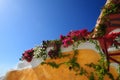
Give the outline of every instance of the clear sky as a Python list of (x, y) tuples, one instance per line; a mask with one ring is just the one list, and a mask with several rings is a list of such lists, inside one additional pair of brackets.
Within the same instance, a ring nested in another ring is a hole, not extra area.
[(49, 40), (58, 39), (60, 34), (64, 34), (63, 35), (67, 34), (70, 30), (87, 29), (90, 31), (93, 29), (96, 23), (96, 21), (100, 13), (101, 8), (102, 8), (106, 1), (107, 0), (0, 0), (0, 75), (16, 65), (21, 55), (25, 50), (30, 49), (38, 45), (43, 41), (41, 40)]

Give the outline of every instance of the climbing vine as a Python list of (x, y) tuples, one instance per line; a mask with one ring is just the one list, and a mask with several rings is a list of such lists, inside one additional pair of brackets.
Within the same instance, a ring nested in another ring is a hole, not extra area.
[[(38, 46), (32, 49), (28, 50), (23, 53), (22, 59), (24, 60), (24, 59), (28, 61), (29, 63), (32, 59), (33, 58), (41, 58), (43, 59), (43, 63), (42, 61), (41, 65), (49, 65), (54, 68), (58, 68), (62, 65), (64, 65), (68, 66), (68, 69), (74, 71), (75, 71), (76, 76), (77, 75), (84, 75), (90, 79), (88, 80), (95, 80), (97, 75), (98, 79), (99, 80), (104, 80), (104, 76), (107, 75), (108, 75), (111, 80), (115, 80), (113, 76), (109, 71), (107, 68), (110, 64), (107, 58), (107, 54), (106, 56), (105, 53), (100, 46), (100, 45), (97, 39), (106, 39), (108, 43), (112, 44), (119, 45), (119, 38), (120, 32), (118, 33), (112, 33), (112, 34), (97, 38), (89, 38), (88, 35), (90, 33), (86, 31), (88, 30), (79, 30), (77, 31), (70, 32), (67, 36), (61, 36), (61, 38), (57, 40), (43, 41), (41, 46)], [(92, 63), (88, 64), (85, 65), (88, 67), (93, 68), (95, 72), (88, 72), (84, 69), (85, 68), (81, 66), (78, 61), (78, 54), (81, 54), (78, 52), (79, 46), (80, 45), (82, 44), (80, 43), (84, 43), (87, 42), (94, 44), (97, 51), (100, 55), (101, 57), (97, 64)], [(72, 52), (73, 50), (74, 54), (62, 54), (61, 49), (61, 47), (63, 47), (65, 48), (70, 46), (74, 46), (72, 48)], [(58, 63), (54, 61), (51, 61), (47, 62), (46, 59), (59, 59), (61, 58), (68, 58), (68, 60), (64, 62)], [(118, 80), (120, 79), (120, 74), (118, 77)], [(119, 74), (120, 72), (120, 67), (119, 69)]]

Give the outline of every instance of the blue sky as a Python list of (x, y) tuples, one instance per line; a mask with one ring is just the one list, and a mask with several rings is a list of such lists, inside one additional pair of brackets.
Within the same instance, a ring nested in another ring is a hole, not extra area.
[(96, 23), (96, 21), (100, 13), (100, 9), (102, 8), (106, 1), (107, 0), (0, 0), (0, 75), (16, 65), (21, 55), (25, 50), (30, 49), (38, 45), (43, 41), (41, 40), (49, 40), (58, 39), (60, 34), (64, 34), (63, 35), (67, 34), (70, 30), (87, 29), (90, 31), (93, 29)]

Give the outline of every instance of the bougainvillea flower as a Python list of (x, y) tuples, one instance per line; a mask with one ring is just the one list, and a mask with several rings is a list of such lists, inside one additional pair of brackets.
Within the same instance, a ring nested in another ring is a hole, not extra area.
[(68, 36), (65, 36), (61, 35), (60, 38), (62, 42), (62, 44), (64, 47), (68, 47), (69, 45), (73, 44), (73, 41), (78, 41), (78, 40), (86, 38), (87, 35), (88, 37), (89, 31), (88, 33), (87, 29), (83, 29), (85, 30), (79, 30), (71, 31), (66, 35)]
[(88, 35), (90, 33), (86, 30), (88, 29), (86, 29), (78, 31), (80, 32), (81, 37), (84, 37)]
[(33, 54), (34, 50), (32, 49), (28, 50), (27, 50), (23, 53), (22, 58), (22, 60), (25, 60), (29, 62), (32, 60), (33, 56)]
[(61, 40), (65, 39), (65, 36), (61, 35), (60, 34), (60, 38)]
[(64, 47), (67, 47), (73, 43), (73, 42), (72, 38), (69, 37), (65, 39), (62, 41)]

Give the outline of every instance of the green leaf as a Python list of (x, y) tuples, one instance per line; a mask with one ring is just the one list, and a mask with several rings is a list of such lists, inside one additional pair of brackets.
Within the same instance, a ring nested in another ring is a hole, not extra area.
[(81, 66), (80, 71), (79, 75), (80, 73), (80, 75), (84, 75), (88, 72), (83, 68)]
[(48, 65), (49, 65), (54, 68), (58, 68), (61, 64), (56, 64), (55, 62), (51, 62), (45, 63), (47, 62), (42, 62), (41, 65), (47, 64)]
[(115, 80), (112, 74), (111, 73), (107, 73), (107, 74), (111, 80)]
[(54, 62), (48, 62), (47, 64), (53, 67), (54, 68), (58, 68), (59, 66), (59, 64), (57, 64)]
[(90, 76), (89, 80), (95, 80), (93, 71)]

